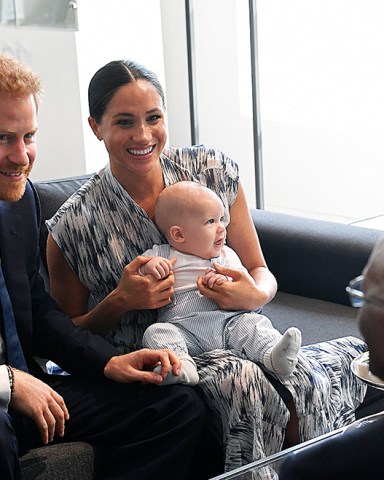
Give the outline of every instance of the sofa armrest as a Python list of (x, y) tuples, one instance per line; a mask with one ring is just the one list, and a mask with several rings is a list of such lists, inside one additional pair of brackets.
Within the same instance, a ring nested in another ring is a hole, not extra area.
[(263, 252), (268, 266), (277, 279), (280, 291), (311, 298), (315, 298), (345, 305), (349, 305), (349, 300), (345, 288), (350, 280), (361, 273), (367, 261), (371, 251), (378, 238), (383, 235), (382, 231), (327, 221), (299, 217), (262, 210), (251, 209), (251, 214), (258, 233)]

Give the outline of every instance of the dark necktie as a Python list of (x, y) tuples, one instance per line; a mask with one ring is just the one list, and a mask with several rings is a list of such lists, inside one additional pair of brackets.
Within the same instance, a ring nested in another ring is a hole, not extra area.
[(26, 363), (19, 339), (16, 328), (15, 320), (12, 305), (6, 285), (0, 261), (0, 299), (2, 311), (3, 323), (3, 333), (6, 346), (8, 362), (10, 365), (21, 370), (27, 371)]

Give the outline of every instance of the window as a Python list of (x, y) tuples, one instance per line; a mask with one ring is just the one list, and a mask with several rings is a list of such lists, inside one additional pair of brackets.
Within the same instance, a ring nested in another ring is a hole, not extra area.
[[(269, 210), (340, 221), (346, 223), (384, 213), (384, 199), (382, 184), (384, 167), (384, 2), (373, 0), (257, 0), (257, 38), (264, 195), (264, 207)], [(197, 104), (200, 142), (221, 149), (237, 161), (250, 205), (255, 205), (255, 185), (252, 117), (252, 93), (250, 63), (249, 0), (193, 0), (194, 19)]]
[(325, 0), (321, 1), (295, 0), (259, 0), (258, 5), (258, 33), (260, 101), (262, 124), (265, 195), (265, 207), (269, 209), (348, 222), (384, 213), (384, 200), (382, 182), (384, 168), (384, 2), (372, 0)]

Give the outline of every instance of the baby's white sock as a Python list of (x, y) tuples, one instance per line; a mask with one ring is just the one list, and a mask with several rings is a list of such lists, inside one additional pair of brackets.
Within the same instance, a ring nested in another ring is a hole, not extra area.
[(292, 373), (297, 364), (298, 359), (297, 359), (302, 339), (300, 330), (295, 327), (292, 327), (287, 330), (273, 348), (268, 349), (264, 355), (263, 362), (267, 369), (280, 376), (286, 376)]
[[(193, 360), (189, 355), (180, 358), (181, 363), (181, 367), (180, 372), (178, 376), (169, 371), (168, 375), (165, 378), (159, 385), (160, 386), (182, 383), (183, 384), (194, 385), (198, 383), (199, 379), (195, 362)], [(161, 365), (158, 365), (153, 371), (160, 374), (161, 370)]]

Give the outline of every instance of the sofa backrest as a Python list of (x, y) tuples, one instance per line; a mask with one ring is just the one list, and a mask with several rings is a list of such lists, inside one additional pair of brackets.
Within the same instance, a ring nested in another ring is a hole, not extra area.
[(351, 279), (360, 275), (378, 238), (383, 235), (382, 231), (334, 222), (307, 218), (261, 210), (252, 210), (252, 217), (257, 230), (264, 255), (269, 268), (277, 279), (280, 291), (297, 295), (329, 301), (345, 305), (350, 305), (349, 299), (345, 289)]
[(45, 221), (51, 218), (66, 200), (82, 186), (93, 174), (83, 175), (51, 180), (39, 181), (33, 183), (36, 189), (40, 201), (41, 211), (41, 220), (40, 247), (41, 256), (43, 265), (47, 272), (46, 249), (46, 245), (48, 232)]

